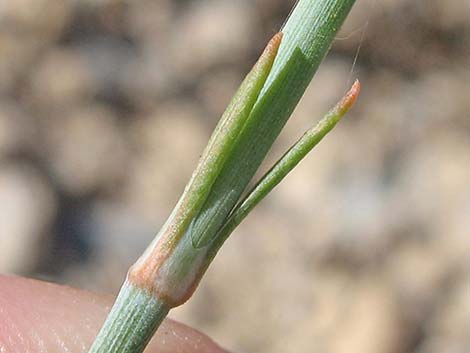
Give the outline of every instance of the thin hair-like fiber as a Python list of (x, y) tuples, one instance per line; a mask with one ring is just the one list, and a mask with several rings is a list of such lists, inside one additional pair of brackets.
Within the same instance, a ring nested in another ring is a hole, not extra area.
[(358, 46), (355, 53), (349, 74), (346, 83), (346, 91), (349, 88), (353, 79), (354, 72), (363, 42), (369, 25), (371, 13), (373, 13), (376, 6), (377, 0), (374, 0), (371, 5), (364, 25), (354, 30), (346, 36), (339, 38), (335, 38), (335, 40), (346, 40), (357, 33), (359, 31), (361, 31), (361, 35)]
[[(359, 55), (364, 38), (369, 22), (368, 18), (365, 24), (362, 28), (360, 40), (357, 48), (355, 53), (351, 68), (346, 83), (346, 87), (350, 87), (351, 83), (353, 77), (354, 71)], [(348, 36), (347, 37), (351, 37), (351, 34)]]

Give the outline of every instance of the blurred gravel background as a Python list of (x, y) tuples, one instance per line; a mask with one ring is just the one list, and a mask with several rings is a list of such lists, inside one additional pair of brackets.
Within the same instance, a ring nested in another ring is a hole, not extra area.
[[(249, 218), (227, 242), (194, 298), (186, 305), (174, 311), (171, 316), (199, 328), (235, 352), (404, 353), (462, 353), (470, 351), (470, 8), (469, 0), (358, 0), (331, 52), (271, 154), (272, 161), (339, 98), (356, 76), (362, 80), (363, 90), (357, 106), (335, 130)], [(292, 6), (293, 0), (221, 0), (187, 1), (154, 0), (114, 1), (17, 0), (0, 2), (0, 272), (30, 276), (104, 292), (117, 292), (127, 268), (145, 248), (173, 207), (225, 105), (267, 41), (275, 33)]]

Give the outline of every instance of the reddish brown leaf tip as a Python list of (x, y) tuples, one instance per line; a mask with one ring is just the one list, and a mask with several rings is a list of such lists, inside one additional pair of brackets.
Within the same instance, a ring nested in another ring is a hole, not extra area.
[(342, 116), (344, 114), (354, 105), (359, 95), (361, 87), (360, 80), (356, 79), (351, 88), (345, 95), (338, 104), (338, 110)]
[(275, 48), (276, 52), (279, 47), (283, 37), (283, 33), (282, 32), (278, 32), (272, 37), (268, 44), (268, 47), (272, 47)]
[(262, 55), (262, 57), (269, 57), (273, 59), (274, 60), (282, 40), (283, 34), (282, 32), (277, 32), (271, 39), (268, 43)]

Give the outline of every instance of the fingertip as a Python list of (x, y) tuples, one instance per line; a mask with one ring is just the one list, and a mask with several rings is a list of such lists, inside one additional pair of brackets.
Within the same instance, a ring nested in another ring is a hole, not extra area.
[[(106, 317), (112, 305), (112, 298), (74, 289), (69, 287), (16, 277), (0, 276), (0, 351), (20, 353), (32, 352), (45, 353), (57, 353), (68, 352), (87, 353), (90, 346)], [(146, 350), (145, 353), (222, 353), (226, 352), (205, 335), (180, 323), (167, 319), (163, 323)]]

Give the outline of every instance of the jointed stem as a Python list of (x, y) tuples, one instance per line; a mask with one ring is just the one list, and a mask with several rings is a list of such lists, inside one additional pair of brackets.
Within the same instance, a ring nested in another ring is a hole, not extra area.
[(225, 239), (241, 221), (333, 127), (355, 101), (359, 90), (359, 83), (355, 84), (350, 92), (315, 128), (308, 131), (280, 160), (241, 203), (241, 196), (299, 101), (330, 46), (337, 32), (356, 0), (300, 0), (280, 34), (275, 36), (259, 60), (240, 87), (216, 129), (187, 187), (169, 218), (153, 242), (142, 256), (132, 267), (111, 312), (89, 353), (141, 353), (170, 308), (183, 304), (192, 295), (206, 269)]

